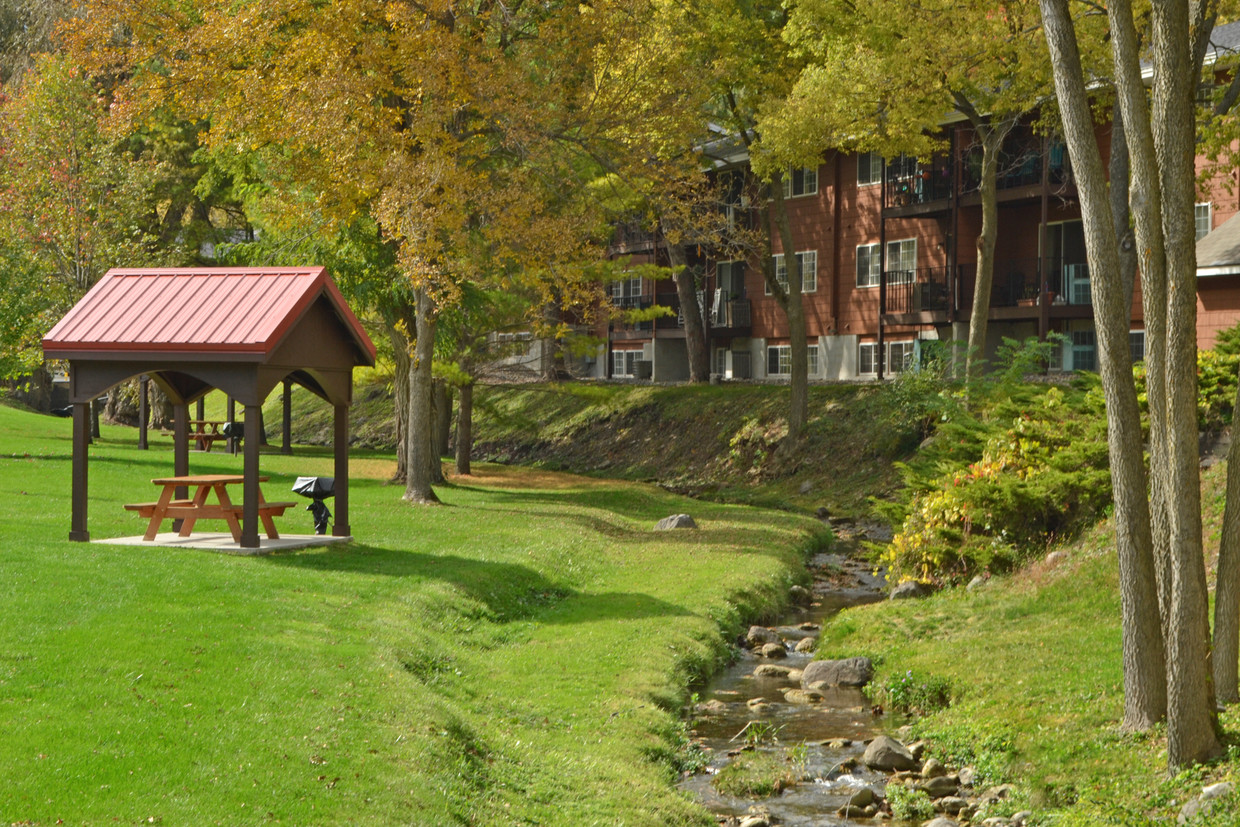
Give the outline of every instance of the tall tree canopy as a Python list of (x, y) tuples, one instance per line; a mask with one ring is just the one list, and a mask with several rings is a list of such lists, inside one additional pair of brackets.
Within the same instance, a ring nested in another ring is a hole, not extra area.
[(457, 301), (462, 283), (479, 280), (522, 281), (555, 301), (579, 295), (576, 264), (589, 256), (587, 242), (600, 224), (580, 185), (597, 171), (586, 148), (594, 137), (595, 57), (604, 44), (608, 15), (625, 11), (620, 5), (478, 3), (465, 7), (443, 0), (424, 3), (363, 0), (308, 4), (291, 0), (239, 3), (220, 0), (174, 5), (156, 0), (89, 0), (73, 35), (74, 53), (100, 77), (120, 78), (113, 107), (137, 126), (164, 104), (201, 123), (203, 143), (215, 151), (279, 147), (294, 179), (314, 194), (319, 212), (341, 222), (360, 212), (370, 214), (396, 252), (397, 265), (410, 290), (405, 316), (413, 322), (409, 402), (407, 500), (431, 501), (430, 372), (438, 310)]

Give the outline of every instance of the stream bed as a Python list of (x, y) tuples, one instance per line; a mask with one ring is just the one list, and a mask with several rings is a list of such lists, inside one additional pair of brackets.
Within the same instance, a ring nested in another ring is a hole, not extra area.
[[(789, 650), (785, 658), (769, 659), (754, 650), (744, 649), (737, 661), (710, 681), (700, 696), (692, 726), (692, 736), (708, 755), (706, 771), (683, 779), (681, 786), (720, 818), (720, 824), (734, 824), (749, 813), (768, 813), (772, 823), (789, 826), (873, 824), (872, 818), (857, 822), (838, 816), (837, 811), (864, 786), (881, 794), (888, 776), (865, 768), (859, 762), (867, 741), (904, 721), (892, 721), (875, 708), (859, 688), (840, 687), (822, 690), (823, 700), (811, 703), (789, 703), (783, 690), (800, 688), (799, 673), (813, 658), (813, 654), (795, 651), (794, 646), (802, 638), (816, 636), (823, 623), (843, 608), (882, 600), (886, 592), (884, 580), (873, 575), (868, 565), (834, 554), (818, 554), (809, 564), (815, 579), (811, 606), (795, 609), (774, 628)], [(743, 750), (767, 751), (793, 766), (803, 780), (770, 797), (749, 799), (722, 794), (712, 782), (719, 771)], [(793, 677), (755, 677), (754, 670), (765, 663), (794, 669)]]

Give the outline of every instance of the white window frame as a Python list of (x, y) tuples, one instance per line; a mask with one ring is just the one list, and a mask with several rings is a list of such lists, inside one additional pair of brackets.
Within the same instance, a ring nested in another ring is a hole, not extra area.
[[(782, 189), (784, 199), (797, 198), (816, 195), (818, 191), (818, 167), (806, 167), (801, 169), (786, 171), (782, 177)], [(801, 177), (802, 183), (800, 192), (795, 191), (795, 178), (798, 173)]]
[(611, 296), (614, 304), (622, 304), (625, 299), (640, 299), (642, 292), (642, 278), (639, 276), (634, 276), (616, 281), (611, 283)]
[(643, 349), (616, 349), (612, 351), (612, 378), (636, 378), (636, 362), (640, 360), (643, 353)]
[[(878, 243), (857, 245), (856, 268), (856, 287), (861, 288), (879, 287), (881, 280), (881, 271), (882, 265), (881, 248)], [(863, 249), (868, 257), (867, 271), (863, 274), (862, 267)]]
[(874, 186), (882, 183), (883, 170), (885, 165), (884, 159), (877, 152), (868, 152), (857, 155), (857, 179), (858, 187)]
[(1146, 349), (1145, 334), (1144, 329), (1134, 329), (1129, 331), (1129, 341), (1130, 355), (1134, 364), (1138, 362), (1144, 361)]
[(1195, 234), (1196, 240), (1200, 240), (1212, 230), (1212, 206), (1211, 202), (1201, 202), (1194, 205)]
[[(858, 356), (857, 367), (859, 376), (877, 376), (878, 348), (877, 342), (860, 342), (858, 345)], [(866, 369), (865, 362), (867, 352), (869, 355), (869, 369)]]
[[(785, 377), (791, 375), (791, 345), (767, 345), (766, 368), (768, 377)], [(776, 371), (772, 371), (771, 367), (772, 354), (775, 356)]]
[(820, 348), (819, 343), (815, 342), (807, 347), (807, 375), (810, 377), (815, 377), (819, 375), (820, 367)]
[[(802, 294), (811, 293), (816, 293), (817, 283), (817, 249), (813, 250), (800, 251), (795, 254), (800, 262), (802, 281)], [(776, 281), (786, 292), (789, 288), (788, 275), (784, 253), (773, 255)], [(765, 289), (765, 295), (772, 295), (771, 286), (764, 281)]]
[[(887, 241), (887, 253), (885, 260), (887, 267), (887, 272), (892, 273), (897, 272), (907, 274), (890, 280), (888, 284), (909, 284), (915, 280), (917, 257), (917, 238), (910, 238)], [(893, 259), (899, 257), (900, 265), (911, 264), (907, 267), (902, 266), (897, 268), (891, 266)], [(905, 253), (905, 249), (910, 251)]]
[[(901, 340), (885, 342), (886, 357), (885, 364), (885, 373), (893, 375), (900, 374), (914, 367), (916, 358), (916, 340)], [(900, 352), (899, 367), (897, 367), (896, 352)]]

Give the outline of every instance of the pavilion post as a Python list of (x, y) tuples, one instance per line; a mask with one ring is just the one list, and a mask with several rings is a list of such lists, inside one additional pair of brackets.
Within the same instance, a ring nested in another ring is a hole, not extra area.
[(351, 535), (348, 510), (348, 493), (349, 405), (336, 404), (334, 408), (334, 486), (335, 520), (332, 527), (332, 535), (346, 537)]
[(255, 435), (260, 426), (261, 406), (246, 404), (244, 408), (244, 428), (247, 433), (247, 438), (243, 439), (244, 472), (242, 524), (240, 544), (242, 548), (255, 549), (260, 547), (260, 542), (258, 529), (259, 517), (258, 505), (259, 501), (259, 472), (260, 442)]
[(282, 411), (283, 415), (282, 428), (282, 442), (281, 453), (287, 455), (293, 454), (291, 439), (292, 381), (286, 378), (283, 382), (283, 388)]
[[(231, 427), (236, 421), (236, 403), (234, 398), (229, 395), (227, 403), (227, 413), (226, 418)], [(234, 432), (230, 431), (230, 435), (228, 438), (228, 448), (231, 454), (235, 456), (237, 452), (237, 438)], [(249, 429), (253, 427), (247, 414), (245, 428)]]
[(148, 450), (148, 432), (150, 415), (149, 402), (149, 379), (148, 375), (142, 375), (139, 380), (139, 436), (138, 447), (142, 450)]
[[(187, 403), (180, 402), (173, 405), (174, 463), (174, 476), (180, 477), (189, 475), (189, 408)], [(188, 495), (188, 486), (178, 486), (173, 493), (177, 499), (185, 499)], [(173, 531), (179, 531), (183, 521), (177, 518), (173, 523)]]
[(87, 529), (88, 477), (88, 446), (90, 439), (90, 402), (73, 404), (72, 420), (73, 440), (73, 460), (71, 506), (72, 510), (70, 540), (77, 542), (89, 542), (89, 533)]

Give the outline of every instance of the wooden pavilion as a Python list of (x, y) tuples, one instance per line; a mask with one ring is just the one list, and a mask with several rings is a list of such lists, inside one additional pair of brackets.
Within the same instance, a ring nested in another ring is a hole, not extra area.
[(274, 388), (289, 379), (328, 401), (334, 408), (335, 519), (332, 535), (349, 536), (348, 499), (349, 408), (352, 401), (352, 368), (374, 365), (376, 349), (323, 266), (300, 268), (150, 268), (110, 270), (42, 340), (46, 358), (68, 360), (73, 420), (72, 540), (87, 542), (89, 407), (92, 400), (120, 382), (147, 373), (172, 400), (174, 413), (174, 476), (185, 476), (189, 470), (189, 405), (217, 388), (244, 406), (244, 470), (241, 548), (259, 548), (259, 438), (261, 403)]

